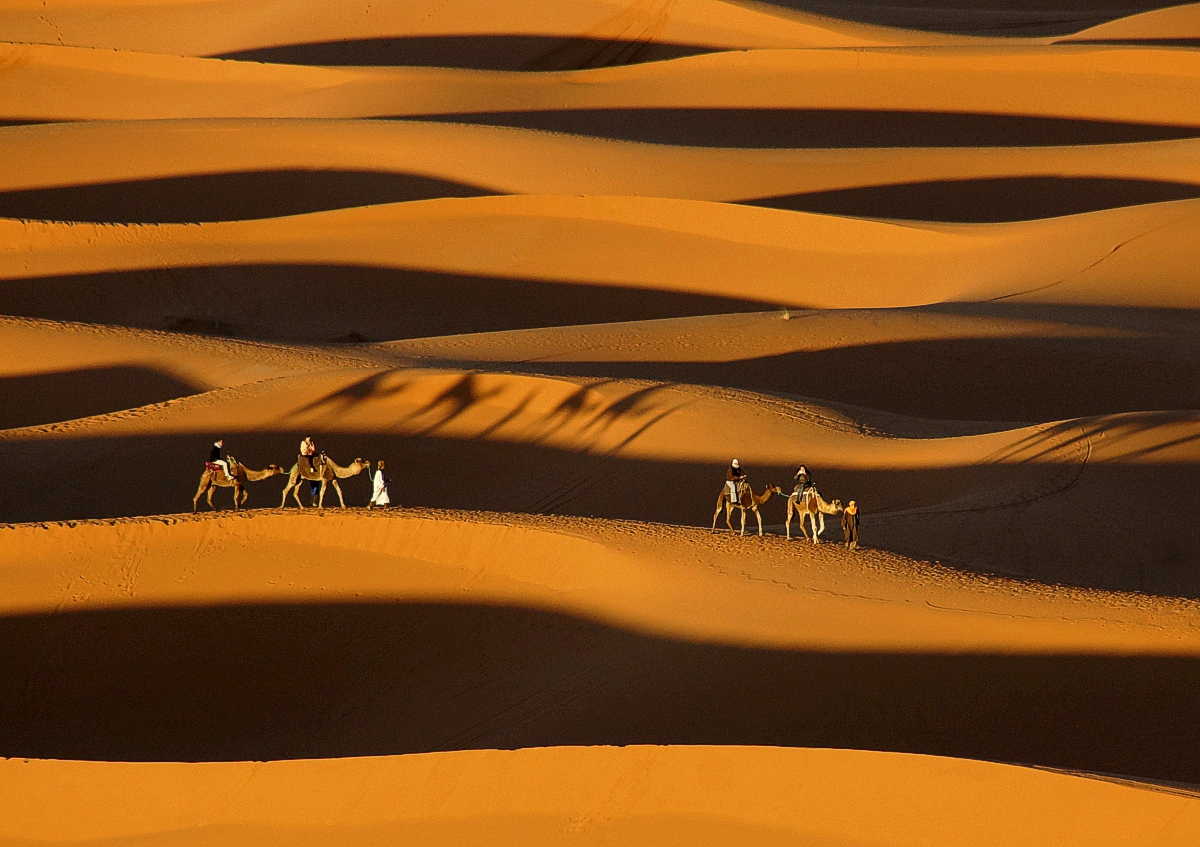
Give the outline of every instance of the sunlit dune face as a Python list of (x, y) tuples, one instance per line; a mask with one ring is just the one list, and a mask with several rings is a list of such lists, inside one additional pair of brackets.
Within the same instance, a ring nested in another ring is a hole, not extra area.
[(1200, 844), (1200, 638), (1200, 7), (1155, 4), (740, 3), (723, 0), (386, 0), (12, 3), (0, 7), (0, 794), (0, 842), (162, 847), (202, 841), (272, 844), (962, 845), (1083, 847)]

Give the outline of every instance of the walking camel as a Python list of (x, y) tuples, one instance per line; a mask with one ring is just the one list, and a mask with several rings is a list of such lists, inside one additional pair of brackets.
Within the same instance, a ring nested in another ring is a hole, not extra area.
[(726, 486), (722, 488), (713, 517), (712, 532), (715, 532), (717, 519), (723, 507), (725, 511), (725, 519), (730, 532), (734, 532), (730, 518), (733, 507), (741, 510), (741, 529), (740, 534), (744, 537), (746, 525), (746, 511), (751, 509), (757, 518), (759, 536), (763, 536), (763, 527), (761, 514), (759, 508), (771, 498), (773, 494), (782, 494), (782, 489), (775, 485), (768, 485), (761, 495), (755, 495), (749, 483), (739, 489), (737, 503), (732, 502)]
[(346, 508), (338, 480), (355, 476), (370, 467), (370, 462), (358, 457), (347, 467), (340, 466), (323, 454), (314, 461), (314, 471), (304, 471), (298, 463), (293, 465), (289, 472), (289, 478), (282, 495), (281, 508), (285, 506), (288, 494), (292, 494), (298, 506), (305, 508), (298, 495), (301, 480), (319, 481), (321, 485), (317, 506), (322, 508), (327, 484), (332, 483), (337, 493), (342, 508)]
[[(786, 533), (789, 541), (791, 537), (791, 525), (793, 510), (799, 517), (799, 529), (805, 540), (810, 540), (815, 544), (820, 544), (819, 537), (825, 528), (824, 516), (837, 514), (843, 511), (841, 501), (836, 499), (831, 502), (826, 502), (815, 488), (808, 488), (801, 499), (795, 492), (788, 497), (787, 504)], [(811, 540), (805, 530), (804, 523), (806, 517), (810, 521), (812, 532)]]
[(213, 509), (213, 494), (218, 487), (232, 487), (234, 491), (234, 510), (239, 510), (249, 496), (244, 484), (248, 481), (260, 481), (283, 473), (283, 468), (272, 463), (262, 470), (248, 469), (230, 456), (228, 460), (233, 472), (232, 478), (218, 468), (206, 468), (201, 477), (199, 486), (193, 501), (193, 512), (197, 511), (200, 498), (206, 494), (208, 506)]

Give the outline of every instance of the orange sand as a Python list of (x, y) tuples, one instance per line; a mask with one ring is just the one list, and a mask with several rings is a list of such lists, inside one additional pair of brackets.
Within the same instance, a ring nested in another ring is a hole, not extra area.
[[(1196, 841), (1200, 688), (1200, 356), (1200, 51), (1200, 6), (985, 9), (932, 10), (709, 0), (323, 3), (13, 0), (0, 14), (0, 440), (0, 845), (262, 843), (1171, 845)], [(386, 460), (394, 510), (367, 513), (367, 475), (343, 477), (319, 510), (280, 509), (283, 478), (250, 482), (244, 511), (220, 488), (214, 516), (189, 510), (213, 438), (251, 468), (290, 467), (306, 433), (337, 462)], [(784, 509), (801, 461), (833, 502), (822, 540), (840, 540), (839, 505), (859, 502), (863, 549), (808, 544)], [(741, 536), (712, 513), (729, 459), (737, 455), (757, 492), (777, 487)]]

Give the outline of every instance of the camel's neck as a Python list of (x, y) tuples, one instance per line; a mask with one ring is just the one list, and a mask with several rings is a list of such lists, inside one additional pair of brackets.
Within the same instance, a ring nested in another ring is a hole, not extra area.
[(267, 469), (259, 470), (252, 470), (243, 466), (246, 476), (249, 481), (260, 481), (267, 478), (272, 475)]
[(773, 489), (767, 488), (762, 495), (756, 496), (755, 500), (758, 505), (761, 505), (770, 500), (774, 493)]
[(331, 460), (326, 460), (337, 478), (346, 478), (354, 476), (362, 471), (362, 466), (341, 467)]

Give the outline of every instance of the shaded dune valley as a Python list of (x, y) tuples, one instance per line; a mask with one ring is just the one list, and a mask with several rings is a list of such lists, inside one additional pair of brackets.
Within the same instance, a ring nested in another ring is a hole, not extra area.
[[(125, 2), (13, 0), (0, 6), (0, 726), (0, 847), (255, 845), (806, 845), (810, 847), (1172, 847), (1200, 842), (1200, 27), (1200, 6), (1144, 1), (878, 4), (857, 0), (473, 0)], [(735, 463), (749, 490), (724, 487)]]

